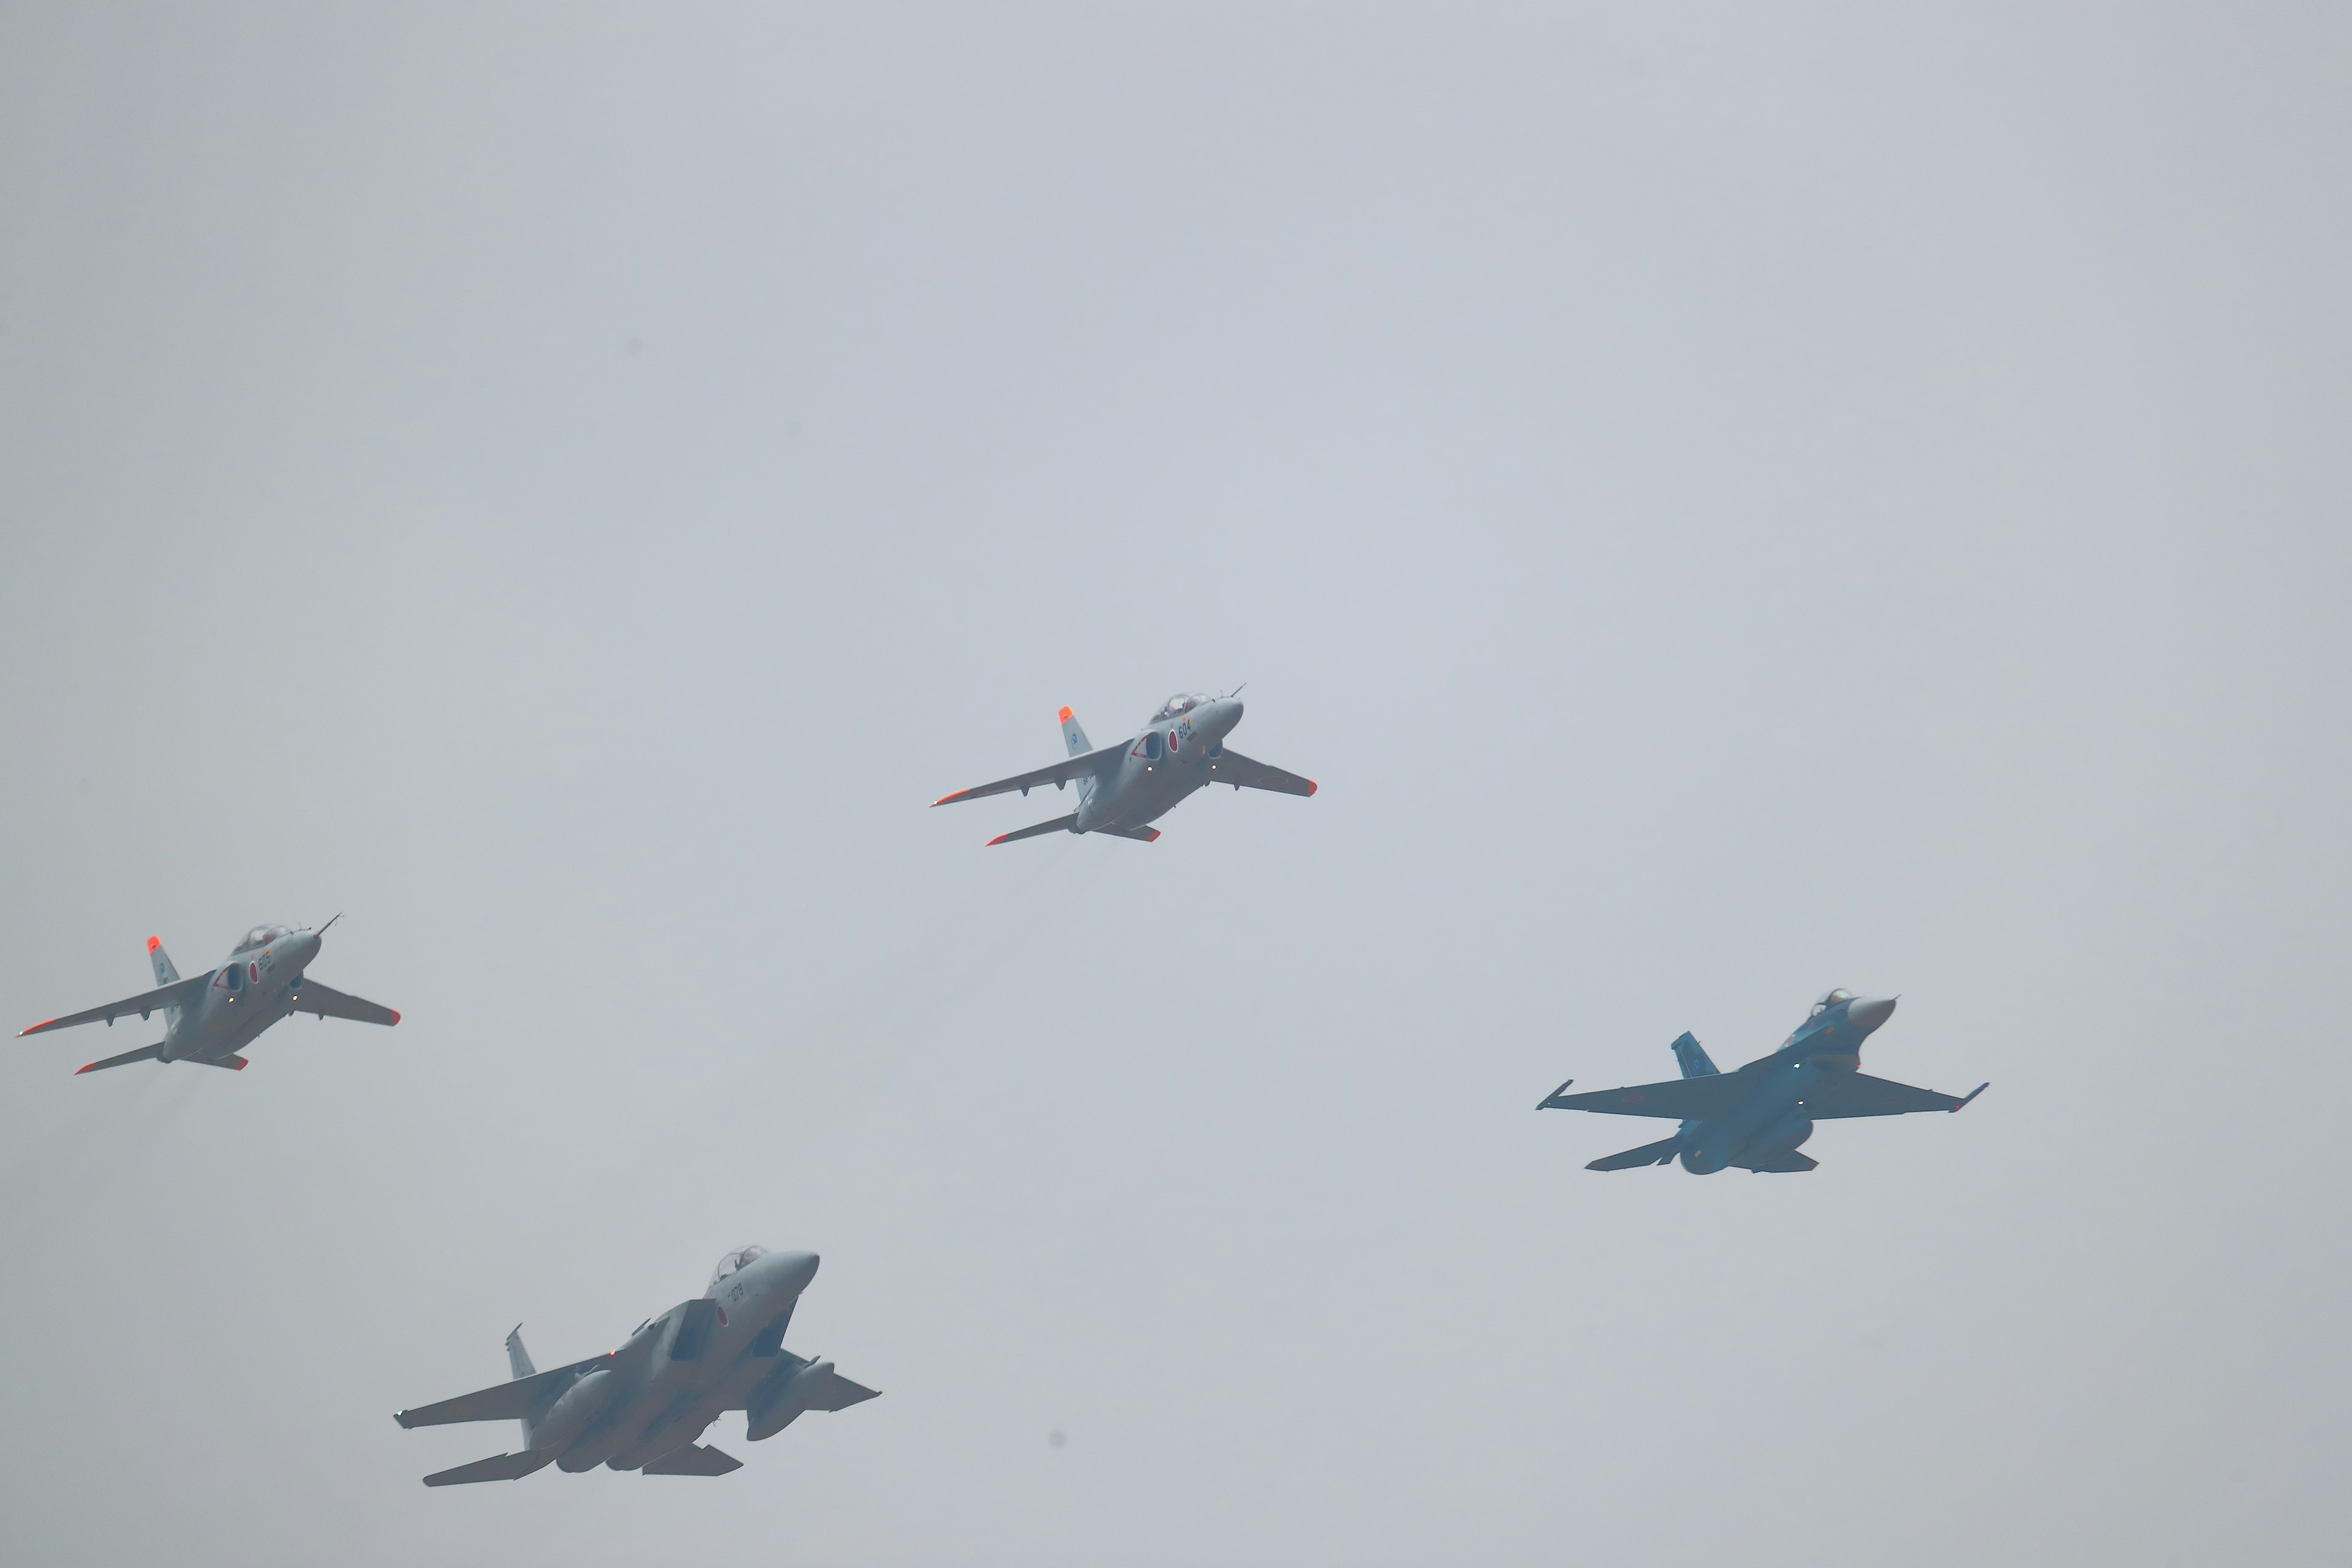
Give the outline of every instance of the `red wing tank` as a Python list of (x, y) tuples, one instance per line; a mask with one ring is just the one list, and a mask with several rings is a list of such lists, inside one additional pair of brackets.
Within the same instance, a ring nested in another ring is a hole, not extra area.
[(240, 941), (222, 967), (183, 980), (154, 935), (148, 938), (148, 952), (157, 988), (106, 1005), (45, 1021), (20, 1031), (21, 1037), (137, 1014), (142, 1021), (159, 1011), (164, 1017), (164, 1038), (156, 1044), (93, 1061), (76, 1070), (80, 1074), (145, 1060), (192, 1062), (241, 1071), (249, 1062), (240, 1052), (273, 1025), (297, 1013), (389, 1026), (399, 1023), (399, 1012), (341, 992), (308, 977), (308, 968), (320, 953), (323, 934), (339, 915), (318, 929), (257, 926)]
[(839, 1411), (878, 1394), (837, 1374), (831, 1361), (800, 1358), (783, 1350), (782, 1340), (797, 1301), (818, 1270), (818, 1255), (746, 1247), (721, 1258), (704, 1294), (642, 1324), (619, 1349), (544, 1373), (535, 1370), (517, 1329), (507, 1341), (512, 1381), (394, 1415), (402, 1427), (512, 1418), (520, 1424), (521, 1448), (424, 1477), (426, 1487), (520, 1479), (552, 1463), (569, 1473), (604, 1467), (649, 1475), (718, 1476), (740, 1468), (740, 1461), (698, 1439), (725, 1411), (745, 1411), (749, 1441), (767, 1439), (807, 1411)]
[(1813, 1170), (1819, 1163), (1798, 1151), (1822, 1120), (1960, 1110), (1988, 1085), (1960, 1098), (1872, 1077), (1858, 1070), (1862, 1042), (1893, 1016), (1895, 998), (1862, 998), (1838, 988), (1817, 1000), (1806, 1019), (1779, 1049), (1727, 1075), (1717, 1068), (1694, 1036), (1686, 1032), (1671, 1046), (1684, 1075), (1677, 1080), (1569, 1096), (1565, 1082), (1538, 1107), (1677, 1119), (1680, 1125), (1674, 1136), (1589, 1163), (1588, 1169), (1605, 1172), (1676, 1162), (1698, 1175), (1737, 1166), (1753, 1173), (1799, 1173)]
[(1179, 692), (1128, 741), (1094, 749), (1067, 706), (1058, 711), (1067, 753), (1064, 762), (941, 796), (934, 806), (1019, 790), (1024, 797), (1034, 787), (1077, 788), (1073, 813), (992, 837), (991, 846), (1056, 832), (1108, 834), (1150, 843), (1161, 836), (1150, 824), (1202, 786), (1219, 784), (1303, 796), (1317, 793), (1315, 782), (1232, 752), (1223, 742), (1243, 718), (1244, 705), (1235, 697)]

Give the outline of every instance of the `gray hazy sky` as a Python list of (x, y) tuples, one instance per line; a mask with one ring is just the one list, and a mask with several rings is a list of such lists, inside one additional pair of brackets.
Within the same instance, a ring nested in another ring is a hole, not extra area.
[[(264, 1037), (247, 1073), (70, 1068), (142, 1042), (120, 1027), (12, 1044), (0, 1060), (0, 1537), (20, 1563), (638, 1564), (683, 1553), (844, 1564), (2316, 1563), (2341, 1555), (2352, 1392), (2346, 1342), (2347, 595), (2352, 562), (2352, 23), (2342, 7), (145, 7), (18, 4), (0, 10), (0, 679), (7, 753), (0, 994), (10, 1026), (141, 988), (150, 931), (194, 970), (257, 921), (344, 918), (316, 972), (406, 1014), (395, 1032), (302, 1019)], [(719, 1482), (595, 1474), (428, 1493), (421, 1474), (512, 1446), (508, 1426), (401, 1432), (390, 1411), (497, 1380), (515, 1321), (544, 1364), (601, 1352), (749, 1240), (824, 1254), (792, 1336), (887, 1396), (794, 1426)], [(1983, 1099), (1965, 1116), (1826, 1127), (1805, 1178), (1582, 1171), (1656, 1127), (1530, 1109), (1562, 1077), (1595, 1087), (1665, 1076), (1685, 1027), (1729, 1064), (1768, 1050), (1832, 984), (1903, 994), (1873, 1068)], [(1057, 705), (1111, 737), (1174, 689), (1248, 680), (1242, 750), (1323, 781), (1314, 801), (1226, 792), (1181, 807), (1160, 842), (982, 843), (1063, 803), (927, 801), (1055, 756)]]

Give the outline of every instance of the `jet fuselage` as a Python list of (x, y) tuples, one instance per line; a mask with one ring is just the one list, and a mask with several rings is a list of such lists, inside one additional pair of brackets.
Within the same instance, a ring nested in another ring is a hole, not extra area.
[(1811, 1136), (1814, 1124), (1804, 1113), (1807, 1099), (1826, 1075), (1856, 1070), (1863, 1041), (1893, 1015), (1894, 1000), (1848, 997), (1828, 1004), (1810, 1017), (1774, 1052), (1738, 1068), (1733, 1078), (1748, 1080), (1749, 1091), (1735, 1107), (1719, 1115), (1685, 1124), (1680, 1163), (1686, 1171), (1706, 1175), (1724, 1169), (1736, 1160), (1791, 1153)]
[(1234, 698), (1209, 700), (1166, 721), (1155, 721), (1132, 737), (1125, 757), (1114, 771), (1078, 783), (1080, 797), (1075, 827), (1077, 832), (1128, 832), (1146, 826), (1202, 787), (1215, 781), (1212, 766), (1222, 754), (1222, 741), (1241, 722), (1244, 705)]
[[(705, 1324), (691, 1327), (689, 1320), (705, 1315), (695, 1303), (684, 1303), (641, 1327), (614, 1356), (610, 1385), (575, 1438), (566, 1443), (555, 1462), (562, 1470), (577, 1473), (603, 1465), (627, 1471), (695, 1442), (720, 1413), (741, 1405), (753, 1387), (776, 1370), (782, 1325), (817, 1270), (819, 1257), (811, 1251), (765, 1254), (713, 1282), (703, 1300), (716, 1302)], [(700, 1341), (680, 1355), (682, 1335)], [(779, 1331), (763, 1341), (761, 1334), (773, 1324)]]
[[(303, 928), (236, 951), (213, 974), (211, 982), (193, 1005), (167, 1011), (162, 1060), (217, 1060), (236, 1055), (268, 1028), (294, 1013), (305, 970), (321, 950), (319, 933)], [(151, 939), (151, 953), (161, 948)]]

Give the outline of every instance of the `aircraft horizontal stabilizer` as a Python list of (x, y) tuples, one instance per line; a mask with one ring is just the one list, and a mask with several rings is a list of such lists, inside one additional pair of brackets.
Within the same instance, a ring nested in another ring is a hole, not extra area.
[(1817, 1168), (1818, 1162), (1798, 1151), (1783, 1150), (1768, 1156), (1753, 1159), (1736, 1159), (1730, 1163), (1754, 1173), (1791, 1173), (1808, 1172)]
[(159, 1058), (164, 1047), (162, 1042), (154, 1045), (91, 1062), (77, 1069), (77, 1075), (141, 1061)]
[(1669, 1138), (1590, 1162), (1586, 1168), (1594, 1171), (1614, 1171), (1671, 1163), (1682, 1151), (1682, 1139), (1678, 1136)]
[(249, 1065), (248, 1059), (233, 1054), (223, 1058), (211, 1058), (191, 1057), (184, 1059), (196, 1065), (205, 1065), (234, 1071), (241, 1071)]
[(511, 1480), (532, 1473), (547, 1465), (555, 1458), (554, 1451), (549, 1450), (499, 1455), (425, 1477), (424, 1484), (430, 1488), (497, 1480)]
[(544, 1372), (424, 1406), (395, 1412), (395, 1419), (404, 1429), (425, 1426), (489, 1420), (534, 1418), (579, 1376), (606, 1364), (614, 1357), (609, 1354)]
[(1316, 782), (1224, 749), (1209, 760), (1211, 782), (1308, 797), (1318, 792)]
[(714, 1476), (722, 1475), (741, 1468), (741, 1461), (712, 1447), (690, 1446), (656, 1458), (642, 1467), (641, 1473), (646, 1475), (673, 1475)]
[(156, 1010), (190, 1005), (200, 999), (212, 979), (209, 973), (175, 982), (122, 1000), (78, 1013), (47, 1020), (19, 1031), (19, 1037), (92, 1022), (108, 1021), (135, 1013), (143, 1016)]
[(988, 841), (990, 846), (1027, 838), (1055, 832), (1068, 832), (1076, 826), (1076, 813), (1024, 828), (1000, 835)]
[(1102, 830), (1113, 836), (1123, 837), (1145, 843), (1155, 842), (1161, 835), (1160, 830), (1147, 826), (1123, 829), (1109, 829)]
[(397, 1011), (336, 990), (306, 977), (292, 994), (293, 1011), (312, 1014), (323, 1018), (331, 1017), (386, 1026), (397, 1025), (401, 1016)]

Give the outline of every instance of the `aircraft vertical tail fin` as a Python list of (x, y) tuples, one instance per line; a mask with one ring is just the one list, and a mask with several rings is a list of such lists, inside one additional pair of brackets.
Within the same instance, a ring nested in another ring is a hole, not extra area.
[[(519, 1322), (507, 1337), (505, 1342), (512, 1376), (516, 1381), (536, 1376), (536, 1369), (522, 1340)], [(529, 1414), (520, 1418), (522, 1443), (526, 1454), (532, 1449), (537, 1422)], [(427, 1484), (450, 1484), (428, 1479)], [(485, 1479), (507, 1479), (501, 1476)]]
[(1093, 750), (1084, 731), (1068, 706), (1065, 706), (1059, 710), (1058, 717), (1069, 756), (1076, 757)]
[(182, 978), (162, 946), (159, 936), (150, 935), (147, 946), (156, 981), (159, 986), (176, 983)]
[(1684, 1079), (1719, 1075), (1719, 1071), (1693, 1034), (1686, 1031), (1672, 1043), (1671, 1048), (1677, 1060)]

